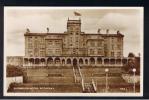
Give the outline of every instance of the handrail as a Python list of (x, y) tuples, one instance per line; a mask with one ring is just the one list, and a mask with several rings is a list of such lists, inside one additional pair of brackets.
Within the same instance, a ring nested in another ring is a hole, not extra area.
[(81, 79), (81, 81), (83, 92), (85, 90), (84, 81), (81, 71), (80, 67), (78, 66), (80, 65), (77, 66), (78, 68)]
[(92, 80), (92, 84), (95, 91), (96, 93), (97, 89), (97, 88), (93, 79)]
[(76, 84), (76, 76), (75, 71), (73, 66), (73, 70), (75, 82)]
[(78, 67), (79, 73), (82, 81), (82, 79), (83, 79), (81, 71), (79, 65)]
[(81, 81), (83, 92), (85, 87), (84, 86), (84, 80), (82, 78), (82, 80)]

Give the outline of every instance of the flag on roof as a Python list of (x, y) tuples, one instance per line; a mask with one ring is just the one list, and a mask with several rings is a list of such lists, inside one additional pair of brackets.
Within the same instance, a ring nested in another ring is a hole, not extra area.
[(77, 16), (81, 16), (81, 14), (77, 12), (74, 12), (74, 15)]

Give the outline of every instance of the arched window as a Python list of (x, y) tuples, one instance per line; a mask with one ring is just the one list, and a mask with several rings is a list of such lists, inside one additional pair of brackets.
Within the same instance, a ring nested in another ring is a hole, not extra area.
[(83, 64), (83, 59), (81, 57), (79, 60), (79, 64)]
[(53, 59), (51, 57), (47, 59), (47, 63), (50, 64), (54, 63), (53, 62)]
[(115, 59), (110, 59), (110, 64), (115, 64)]
[(127, 59), (122, 59), (122, 63), (125, 64), (127, 64)]
[(41, 62), (44, 63), (45, 61), (45, 59), (43, 58), (41, 58)]
[(71, 58), (67, 59), (67, 64), (71, 64), (71, 59), (69, 59)]
[(62, 59), (62, 64), (65, 64), (65, 59)]
[(55, 64), (60, 63), (60, 58), (56, 57), (55, 60)]
[(36, 58), (35, 60), (35, 64), (39, 64), (40, 62), (39, 58)]
[(77, 59), (75, 57), (73, 60), (73, 66), (76, 66), (77, 64)]
[(26, 58), (24, 58), (24, 63), (27, 64), (28, 64), (28, 59)]
[(121, 64), (121, 59), (116, 59), (116, 64)]
[(109, 59), (104, 59), (104, 64), (109, 64)]
[(30, 58), (29, 61), (31, 64), (34, 64), (34, 59), (32, 58)]
[(85, 64), (88, 64), (88, 59), (85, 59)]
[(95, 59), (94, 58), (90, 58), (90, 62), (91, 64), (95, 64)]
[(97, 58), (97, 62), (98, 64), (102, 64), (102, 59), (101, 58)]

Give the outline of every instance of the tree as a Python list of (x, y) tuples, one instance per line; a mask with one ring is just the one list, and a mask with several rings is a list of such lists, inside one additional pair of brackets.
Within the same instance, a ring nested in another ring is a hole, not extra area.
[(135, 57), (135, 54), (131, 52), (128, 54), (128, 57)]
[(11, 65), (7, 65), (7, 70), (6, 68), (7, 73), (7, 77), (9, 77), (22, 76), (23, 74), (23, 70), (21, 68)]
[(125, 73), (133, 74), (133, 73), (132, 69), (135, 68), (136, 70), (136, 74), (139, 75), (140, 75), (140, 57), (134, 57), (134, 59), (130, 59), (126, 65), (125, 65), (123, 69)]

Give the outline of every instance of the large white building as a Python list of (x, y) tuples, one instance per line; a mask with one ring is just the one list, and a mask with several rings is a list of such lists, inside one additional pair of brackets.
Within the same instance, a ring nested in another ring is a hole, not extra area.
[(98, 29), (97, 33), (86, 33), (81, 31), (81, 20), (69, 20), (68, 18), (67, 25), (67, 31), (63, 33), (49, 33), (51, 32), (43, 33), (33, 33), (29, 32), (29, 31), (24, 34), (25, 38), (25, 56), (30, 57), (36, 57), (55, 56), (96, 56), (115, 57), (123, 57), (123, 39), (124, 35), (122, 35), (118, 30), (117, 33), (110, 34), (108, 28), (106, 34), (102, 34), (100, 31), (100, 29)]
[(58, 66), (58, 64), (65, 65), (74, 65), (74, 64), (98, 66), (105, 65), (117, 64), (119, 66), (128, 61), (123, 56), (123, 39), (124, 35), (122, 35), (119, 30), (115, 33), (110, 33), (108, 29), (107, 29), (105, 33), (101, 33), (101, 29), (97, 29), (97, 33), (90, 33), (82, 32), (81, 29), (81, 20), (72, 20), (68, 19), (67, 24), (67, 31), (62, 33), (51, 33), (47, 27), (47, 33), (31, 33), (28, 28), (27, 32), (24, 34), (25, 38), (25, 55), (23, 59), (23, 62), (24, 66)]

